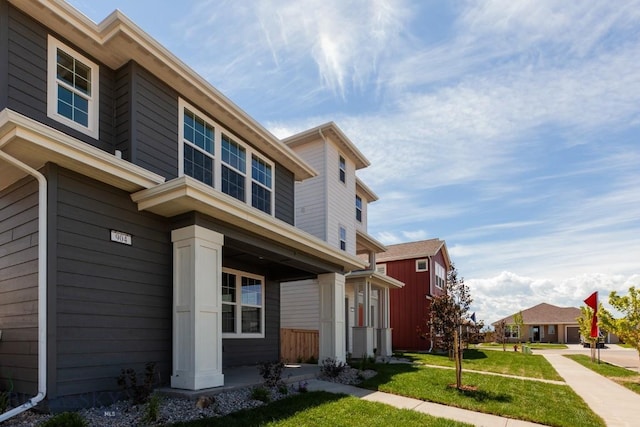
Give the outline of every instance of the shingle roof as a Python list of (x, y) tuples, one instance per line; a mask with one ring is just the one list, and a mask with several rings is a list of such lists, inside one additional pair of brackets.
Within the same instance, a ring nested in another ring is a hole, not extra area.
[[(523, 323), (526, 324), (565, 324), (569, 323), (573, 324), (577, 324), (577, 319), (581, 314), (580, 309), (575, 307), (560, 307), (545, 303), (540, 303), (540, 304), (522, 311)], [(506, 324), (514, 324), (513, 318), (516, 313), (514, 314), (503, 319), (501, 319), (493, 323), (494, 326), (504, 320)]]
[(376, 262), (382, 262), (407, 259), (421, 258), (436, 255), (441, 248), (445, 245), (444, 241), (436, 238), (432, 239), (419, 241), (392, 245), (387, 245), (387, 251), (376, 256)]

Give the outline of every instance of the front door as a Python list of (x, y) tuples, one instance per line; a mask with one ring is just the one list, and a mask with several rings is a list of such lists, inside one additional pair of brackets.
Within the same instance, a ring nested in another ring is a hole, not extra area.
[(540, 340), (540, 326), (533, 326), (533, 341), (535, 342), (539, 342)]

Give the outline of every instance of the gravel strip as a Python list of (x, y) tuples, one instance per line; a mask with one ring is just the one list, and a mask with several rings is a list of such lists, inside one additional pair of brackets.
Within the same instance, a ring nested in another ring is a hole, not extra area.
[[(132, 406), (129, 402), (121, 401), (107, 407), (93, 408), (78, 411), (85, 419), (89, 426), (122, 427), (145, 425), (150, 426), (160, 426), (177, 422), (221, 416), (244, 409), (248, 409), (263, 406), (264, 402), (252, 398), (252, 391), (255, 386), (223, 392), (212, 396), (212, 402), (207, 402), (203, 405), (197, 405), (197, 401), (184, 398), (161, 396), (159, 421), (157, 423), (144, 423), (145, 405)], [(27, 411), (0, 424), (3, 427), (36, 427), (52, 416), (31, 411)], [(352, 385), (358, 384), (364, 379), (369, 378), (375, 375), (375, 371), (370, 370), (362, 371), (352, 368), (346, 368), (337, 377), (331, 378), (320, 375), (318, 379)], [(282, 394), (278, 388), (269, 389), (271, 402), (300, 393), (300, 388), (306, 387), (306, 381), (286, 385), (287, 392)]]

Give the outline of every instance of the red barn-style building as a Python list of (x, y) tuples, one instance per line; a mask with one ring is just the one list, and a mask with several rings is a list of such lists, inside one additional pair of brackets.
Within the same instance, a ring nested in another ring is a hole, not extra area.
[(431, 302), (434, 297), (439, 295), (443, 292), (448, 272), (451, 264), (445, 241), (437, 239), (432, 239), (386, 246), (388, 251), (377, 255), (376, 264), (378, 271), (405, 283), (404, 288), (390, 291), (390, 324), (393, 331), (392, 345), (394, 350), (427, 351), (433, 347), (432, 338), (426, 322), (430, 315)]

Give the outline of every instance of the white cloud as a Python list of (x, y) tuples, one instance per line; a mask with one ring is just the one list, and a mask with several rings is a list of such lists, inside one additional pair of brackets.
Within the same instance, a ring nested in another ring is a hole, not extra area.
[(505, 271), (491, 278), (465, 280), (465, 284), (470, 288), (471, 296), (475, 299), (470, 311), (476, 311), (476, 318), (484, 320), (488, 324), (543, 302), (562, 307), (579, 307), (584, 305), (584, 299), (597, 290), (599, 295), (599, 300), (608, 310), (612, 309), (608, 302), (608, 296), (611, 291), (615, 291), (621, 294), (626, 294), (630, 286), (638, 286), (640, 275), (625, 276), (621, 275), (585, 274), (575, 276), (560, 280), (546, 278), (538, 279), (518, 275), (510, 272)]

